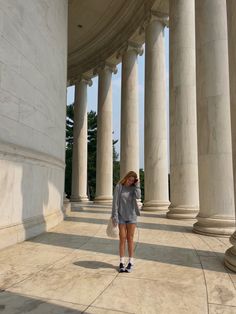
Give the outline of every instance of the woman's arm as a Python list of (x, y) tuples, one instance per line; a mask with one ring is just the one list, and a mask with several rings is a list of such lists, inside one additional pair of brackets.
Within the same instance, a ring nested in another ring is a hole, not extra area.
[(115, 222), (118, 223), (118, 216), (119, 200), (119, 184), (117, 184), (114, 190), (112, 206), (112, 217)]
[(139, 180), (134, 186), (134, 197), (137, 199), (141, 199), (141, 192)]

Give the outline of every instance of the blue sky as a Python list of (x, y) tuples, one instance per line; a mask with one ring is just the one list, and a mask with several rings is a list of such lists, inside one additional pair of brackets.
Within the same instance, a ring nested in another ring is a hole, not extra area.
[[(115, 76), (113, 73), (112, 83), (113, 99), (113, 129), (114, 133), (113, 135), (113, 139), (118, 139), (118, 143), (116, 145), (116, 150), (119, 155), (120, 149), (120, 115), (121, 93), (121, 64), (119, 64), (117, 68), (118, 68), (118, 72)], [(139, 88), (139, 110), (140, 132), (140, 168), (144, 168), (144, 80), (145, 52), (143, 55), (138, 57)], [(90, 87), (88, 87), (88, 111), (92, 110), (97, 111), (98, 82), (98, 76), (93, 79), (93, 85)], [(169, 70), (169, 29), (165, 27), (165, 40), (166, 62), (166, 69), (167, 91), (167, 120), (169, 115)], [(70, 104), (74, 102), (74, 86), (72, 86), (67, 88), (67, 104)], [(169, 123), (169, 120), (166, 122)]]

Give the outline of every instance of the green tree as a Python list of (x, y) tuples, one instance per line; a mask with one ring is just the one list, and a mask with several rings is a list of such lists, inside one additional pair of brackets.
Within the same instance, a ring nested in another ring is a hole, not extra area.
[(73, 136), (74, 112), (74, 108), (73, 104), (71, 104), (67, 106), (66, 111), (66, 148), (65, 157), (66, 161), (65, 176), (65, 192), (69, 198), (71, 194), (71, 190), (72, 170), (72, 160), (73, 140)]
[(143, 203), (144, 199), (144, 170), (141, 168), (139, 171), (140, 181), (141, 195), (141, 200)]
[[(96, 157), (97, 135), (97, 113), (91, 110), (88, 114), (88, 195), (89, 199), (93, 200), (95, 196), (96, 186)], [(66, 159), (65, 182), (65, 191), (68, 196), (72, 195), (71, 194), (72, 166), (72, 162), (73, 140), (73, 131), (74, 111), (74, 107), (72, 103), (71, 105), (67, 106), (66, 131)], [(113, 143), (113, 186), (117, 183), (119, 179), (120, 167), (120, 162), (116, 159), (118, 159), (118, 155), (115, 149), (115, 145), (118, 140), (114, 140)]]
[(120, 161), (118, 159), (119, 156), (117, 152), (116, 153), (115, 144), (119, 141), (117, 140), (113, 140), (113, 189), (120, 179)]
[(95, 196), (96, 188), (96, 157), (97, 137), (97, 116), (96, 112), (92, 111), (91, 110), (88, 114), (88, 169), (87, 173), (88, 177), (88, 195), (89, 199), (93, 200)]

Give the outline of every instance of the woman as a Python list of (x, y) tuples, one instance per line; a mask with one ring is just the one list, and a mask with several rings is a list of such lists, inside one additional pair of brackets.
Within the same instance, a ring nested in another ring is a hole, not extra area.
[[(137, 175), (134, 171), (129, 171), (125, 176), (116, 186), (114, 192), (112, 208), (112, 217), (114, 226), (119, 225), (119, 240), (120, 238), (119, 247), (120, 259), (119, 272), (131, 272), (134, 265), (134, 260), (133, 256), (134, 252), (134, 243), (133, 239), (136, 225), (137, 221), (137, 216), (140, 216), (140, 212), (137, 203), (137, 199), (141, 199), (141, 192)], [(126, 239), (128, 244), (129, 261), (127, 266), (125, 268), (125, 249)]]

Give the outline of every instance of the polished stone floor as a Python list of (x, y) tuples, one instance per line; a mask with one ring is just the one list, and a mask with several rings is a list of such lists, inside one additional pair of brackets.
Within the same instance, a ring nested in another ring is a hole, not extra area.
[(164, 213), (148, 212), (142, 213), (135, 236), (135, 268), (133, 272), (120, 274), (117, 272), (118, 258), (118, 241), (107, 238), (105, 230), (109, 213), (106, 208), (98, 208), (86, 207), (69, 213), (65, 221), (49, 232), (25, 242), (0, 251), (0, 313), (11, 314), (32, 313), (36, 314), (87, 313), (106, 314), (139, 313), (197, 314), (212, 313), (236, 314), (236, 275), (225, 269), (223, 263), (224, 251), (230, 246), (228, 238), (219, 238), (209, 237), (193, 234), (191, 230), (192, 222), (170, 220), (166, 219)]

